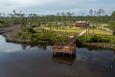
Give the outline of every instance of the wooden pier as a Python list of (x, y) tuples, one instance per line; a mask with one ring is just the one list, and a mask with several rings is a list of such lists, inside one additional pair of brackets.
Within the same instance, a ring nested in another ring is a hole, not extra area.
[(77, 34), (71, 38), (69, 38), (67, 42), (63, 43), (55, 43), (52, 47), (53, 54), (60, 53), (65, 54), (66, 53), (71, 55), (75, 55), (76, 47), (76, 43), (75, 45), (77, 38), (78, 34)]

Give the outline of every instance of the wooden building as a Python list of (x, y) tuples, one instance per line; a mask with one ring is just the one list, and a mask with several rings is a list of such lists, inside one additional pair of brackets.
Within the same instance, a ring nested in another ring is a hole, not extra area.
[(89, 21), (76, 21), (74, 25), (76, 26), (74, 27), (86, 27), (84, 28), (89, 27), (90, 23), (89, 25)]

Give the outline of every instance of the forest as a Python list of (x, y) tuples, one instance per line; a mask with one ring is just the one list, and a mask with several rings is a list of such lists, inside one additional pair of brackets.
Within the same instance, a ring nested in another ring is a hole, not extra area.
[[(76, 33), (74, 31), (70, 33), (68, 31), (66, 32), (65, 28), (68, 27), (69, 27), (69, 29), (73, 27), (74, 26), (73, 24), (77, 21), (91, 21), (89, 22), (96, 26), (100, 26), (100, 24), (105, 24), (109, 25), (107, 27), (113, 31), (113, 34), (115, 34), (115, 11), (113, 11), (111, 15), (106, 15), (104, 9), (92, 10), (93, 9), (89, 10), (89, 15), (85, 15), (85, 16), (81, 14), (81, 16), (77, 16), (72, 12), (63, 12), (59, 13), (59, 12), (55, 15), (45, 15), (31, 14), (33, 13), (29, 14), (26, 14), (22, 12), (23, 11), (18, 12), (15, 10), (14, 9), (12, 13), (6, 15), (5, 13), (0, 13), (0, 27), (5, 27), (15, 25), (21, 25), (22, 29), (22, 31), (21, 32), (17, 34), (20, 39), (25, 39), (30, 41), (35, 42), (39, 40), (42, 41), (59, 42), (63, 42), (67, 41), (68, 37), (68, 34)], [(57, 30), (60, 30), (58, 29), (63, 30), (64, 30), (63, 33)], [(53, 30), (51, 29), (55, 29), (58, 31)], [(81, 28), (78, 30), (82, 30)]]

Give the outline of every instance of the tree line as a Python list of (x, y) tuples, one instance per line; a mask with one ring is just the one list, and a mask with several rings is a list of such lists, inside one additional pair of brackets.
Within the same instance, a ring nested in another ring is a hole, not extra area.
[(45, 15), (31, 14), (33, 13), (29, 14), (24, 14), (21, 10), (20, 12), (16, 12), (16, 10), (13, 10), (13, 12), (7, 15), (3, 14), (5, 13), (0, 13), (0, 26), (6, 26), (20, 24), (24, 26), (29, 27), (35, 26), (48, 25), (48, 23), (50, 27), (51, 25), (56, 26), (70, 26), (76, 21), (82, 20), (87, 21), (89, 21), (95, 23), (109, 23), (111, 26), (110, 25), (111, 29), (114, 29), (111, 27), (115, 27), (113, 26), (115, 23), (114, 24), (115, 18), (115, 11), (112, 11), (114, 12), (110, 15), (105, 15), (105, 11), (102, 9), (94, 10), (90, 9), (92, 10), (89, 10), (89, 15), (82, 16), (84, 15), (79, 16), (75, 16), (73, 12), (69, 12), (65, 13), (66, 12), (59, 13), (59, 12), (55, 15)]

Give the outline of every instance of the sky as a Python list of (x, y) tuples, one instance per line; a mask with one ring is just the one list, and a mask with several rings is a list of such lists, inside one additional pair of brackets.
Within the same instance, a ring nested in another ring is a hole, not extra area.
[(0, 0), (0, 13), (4, 13), (6, 14), (11, 13), (14, 9), (18, 12), (21, 11), (25, 13), (33, 13), (45, 15), (50, 14), (48, 15), (55, 14), (58, 12), (72, 12), (76, 15), (78, 15), (82, 14), (87, 15), (89, 10), (91, 9), (95, 9), (95, 10), (99, 9), (103, 9), (105, 10), (105, 14), (111, 14), (113, 10), (114, 12), (115, 8), (115, 0)]

